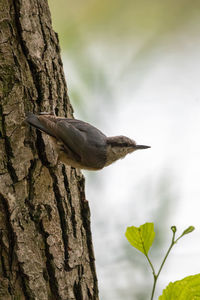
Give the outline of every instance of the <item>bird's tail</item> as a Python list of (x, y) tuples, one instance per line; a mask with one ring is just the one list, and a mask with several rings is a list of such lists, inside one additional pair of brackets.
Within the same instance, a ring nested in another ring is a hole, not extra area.
[(44, 126), (47, 124), (42, 124), (40, 120), (37, 115), (36, 115), (32, 113), (28, 113), (25, 121), (37, 129), (41, 130), (42, 131), (53, 137), (55, 137), (53, 131), (52, 133), (51, 127)]

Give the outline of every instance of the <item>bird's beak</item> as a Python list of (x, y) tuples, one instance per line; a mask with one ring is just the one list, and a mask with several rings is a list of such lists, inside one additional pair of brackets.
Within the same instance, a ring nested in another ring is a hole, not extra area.
[(151, 148), (151, 146), (141, 145), (137, 145), (135, 146), (136, 150), (141, 149), (146, 149)]

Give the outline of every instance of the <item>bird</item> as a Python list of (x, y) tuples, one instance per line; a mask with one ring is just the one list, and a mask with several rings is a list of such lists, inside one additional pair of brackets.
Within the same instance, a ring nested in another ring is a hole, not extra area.
[(116, 136), (108, 137), (97, 128), (83, 121), (71, 118), (59, 117), (51, 113), (38, 113), (40, 114), (27, 113), (26, 122), (32, 126), (50, 136), (55, 146), (58, 156), (58, 160), (65, 164), (75, 168), (90, 170), (100, 170), (118, 160), (124, 158), (127, 154), (138, 150), (150, 148), (150, 146), (142, 145), (137, 145), (135, 141), (125, 136)]

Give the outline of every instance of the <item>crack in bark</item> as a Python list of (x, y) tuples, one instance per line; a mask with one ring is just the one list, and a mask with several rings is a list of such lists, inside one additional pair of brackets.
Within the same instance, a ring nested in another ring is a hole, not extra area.
[(85, 180), (83, 176), (81, 177), (79, 177), (78, 184), (79, 191), (80, 193), (80, 198), (85, 201), (81, 201), (81, 211), (83, 223), (83, 226), (86, 232), (87, 232), (86, 239), (88, 250), (90, 265), (91, 270), (93, 277), (93, 291), (94, 289), (93, 299), (98, 299), (98, 282), (96, 273), (95, 262), (93, 246), (92, 241), (91, 227), (90, 218), (90, 211), (88, 203), (89, 202), (85, 200), (85, 194), (83, 188)]
[[(7, 233), (8, 237), (8, 249), (7, 251), (3, 241), (2, 236), (1, 235), (0, 241), (1, 257), (1, 261), (2, 269), (4, 277), (8, 279), (9, 284), (8, 285), (8, 291), (12, 297), (13, 293), (12, 274), (13, 270), (12, 269), (13, 265), (14, 259), (15, 250), (14, 252), (15, 242), (15, 235), (13, 229), (11, 225), (10, 217), (10, 213), (8, 205), (7, 200), (1, 193), (0, 196), (0, 200), (5, 213)], [(5, 248), (7, 258), (8, 262), (9, 270), (6, 269), (5, 258), (3, 254), (3, 248)]]
[(6, 160), (7, 169), (11, 178), (11, 179), (13, 182), (13, 186), (14, 188), (14, 184), (18, 182), (18, 178), (15, 171), (14, 167), (13, 167), (11, 159), (14, 157), (12, 149), (9, 138), (6, 134), (6, 127), (5, 120), (5, 116), (3, 113), (3, 109), (1, 104), (0, 107), (0, 111), (1, 121), (2, 137), (4, 140), (5, 150), (7, 161)]
[[(49, 246), (47, 242), (47, 239), (49, 235), (49, 233), (45, 231), (45, 230), (41, 220), (39, 224), (40, 231), (43, 239), (43, 240), (45, 247), (45, 255), (47, 259), (46, 262), (46, 266), (48, 274), (48, 279), (51, 292), (53, 297), (56, 297), (52, 299), (58, 300), (62, 300), (62, 298), (59, 294), (58, 285), (57, 279), (55, 275), (55, 269), (53, 257), (49, 250)], [(43, 272), (44, 279), (47, 280), (47, 274), (44, 274)]]
[(15, 0), (13, 0), (13, 5), (15, 12), (15, 22), (17, 30), (17, 32), (21, 47), (23, 53), (26, 58), (27, 62), (29, 66), (30, 71), (32, 75), (33, 81), (38, 94), (38, 97), (36, 101), (37, 102), (39, 106), (40, 105), (43, 99), (43, 94), (41, 91), (42, 84), (42, 80), (40, 74), (37, 69), (37, 64), (34, 63), (29, 57), (29, 50), (26, 45), (25, 41), (22, 36), (23, 29), (20, 22), (20, 5), (19, 1)]
[(67, 198), (69, 202), (71, 210), (71, 219), (73, 231), (73, 235), (76, 239), (77, 237), (77, 233), (76, 229), (77, 223), (75, 216), (75, 210), (72, 204), (72, 199), (70, 190), (69, 185), (68, 179), (66, 173), (66, 168), (64, 164), (62, 167), (62, 172), (64, 180), (64, 183), (65, 189), (67, 193)]
[(47, 44), (46, 37), (43, 27), (43, 23), (41, 19), (41, 15), (42, 15), (40, 8), (40, 0), (39, 1), (37, 0), (37, 2), (36, 0), (39, 12), (38, 17), (39, 21), (42, 34), (44, 43), (44, 48), (42, 56), (42, 60), (44, 60), (44, 54), (47, 49)]
[(36, 146), (38, 154), (38, 156), (44, 166), (46, 166), (49, 170), (50, 164), (47, 158), (45, 150), (45, 146), (42, 136), (41, 132), (38, 130), (36, 130), (37, 139), (36, 140)]
[(7, 200), (1, 193), (0, 195), (0, 199), (4, 208), (6, 219), (6, 225), (8, 232), (9, 248), (8, 255), (9, 267), (10, 271), (12, 270), (12, 266), (14, 253), (15, 240), (15, 236), (11, 225), (10, 218), (10, 214), (8, 205)]
[(89, 288), (87, 286), (87, 291), (88, 299), (92, 299), (96, 300), (95, 296), (94, 294), (94, 298), (92, 295)]
[(35, 298), (32, 294), (32, 292), (29, 286), (29, 280), (28, 276), (24, 273), (23, 268), (23, 264), (20, 264), (19, 262), (19, 270), (18, 270), (22, 285), (22, 289), (26, 300), (35, 300)]
[[(8, 252), (5, 245), (3, 241), (3, 233), (1, 229), (0, 236), (0, 254), (1, 268), (3, 276), (3, 277), (7, 278), (9, 277), (7, 273), (6, 267), (5, 258), (4, 256), (6, 254), (8, 257)], [(3, 256), (3, 252), (5, 252), (5, 254)]]
[[(63, 99), (63, 109), (65, 113), (65, 117), (67, 117), (67, 107), (68, 109), (67, 103), (70, 103), (69, 100), (69, 98), (66, 90), (64, 90)], [(70, 112), (72, 116), (74, 111), (73, 109), (71, 105), (72, 104), (69, 104), (69, 107), (71, 111)], [(64, 82), (65, 80), (65, 79), (62, 73), (62, 78)]]
[(73, 290), (75, 297), (76, 300), (83, 300), (83, 296), (81, 287), (80, 280), (79, 282), (75, 282), (73, 288)]
[(31, 165), (30, 165), (27, 177), (27, 181), (29, 186), (28, 187), (28, 197), (29, 203), (31, 203), (34, 197), (34, 188), (33, 175), (36, 168), (37, 162), (37, 160), (35, 159), (32, 160), (30, 162)]
[(65, 264), (65, 268), (67, 269), (71, 269), (68, 264), (69, 257), (68, 248), (68, 234), (67, 236), (68, 228), (67, 223), (66, 221), (67, 217), (65, 213), (65, 210), (63, 206), (62, 196), (61, 195), (59, 189), (57, 178), (53, 171), (52, 172), (52, 168), (49, 168), (49, 170), (51, 177), (53, 181), (53, 189), (57, 205), (60, 221), (62, 233), (62, 237), (64, 246)]
[(36, 168), (37, 163), (37, 159), (34, 159), (30, 161), (31, 164), (29, 168), (27, 177), (28, 189), (28, 198), (25, 199), (25, 203), (28, 208), (30, 218), (34, 223), (37, 229), (38, 227), (38, 222), (40, 219), (41, 211), (40, 213), (41, 208), (38, 204), (37, 211), (36, 209), (32, 202), (34, 198), (34, 190), (35, 190), (34, 186), (34, 182), (33, 175)]

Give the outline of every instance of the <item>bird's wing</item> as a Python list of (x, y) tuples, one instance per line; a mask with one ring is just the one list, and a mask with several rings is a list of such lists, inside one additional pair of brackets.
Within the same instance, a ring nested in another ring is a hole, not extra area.
[(106, 159), (106, 136), (99, 130), (93, 126), (85, 122), (73, 119), (60, 119), (57, 123), (57, 133), (59, 137), (68, 148), (74, 153), (79, 156), (82, 163), (86, 166), (95, 168), (100, 169), (105, 165)]
[(97, 132), (103, 136), (105, 137), (105, 136), (100, 130), (88, 123), (80, 120), (74, 119), (62, 119), (65, 120), (77, 129), (81, 131), (82, 132), (91, 132), (91, 130), (95, 131), (96, 135), (97, 133)]
[(85, 134), (72, 125), (67, 121), (69, 119), (59, 119), (56, 123), (56, 134), (59, 139), (62, 140), (63, 143), (75, 153), (81, 157), (85, 146), (86, 141), (86, 137)]

